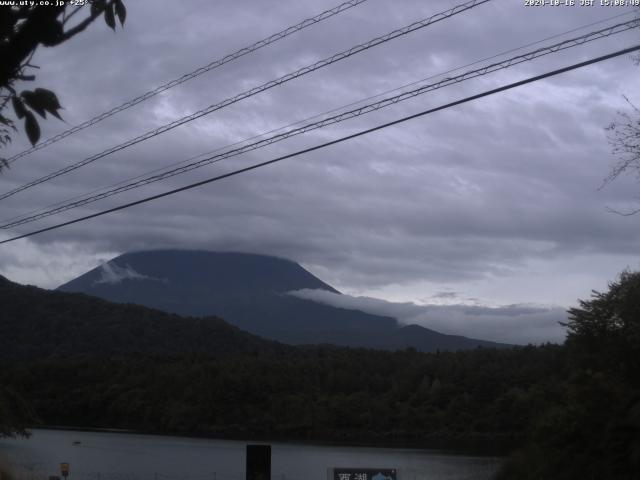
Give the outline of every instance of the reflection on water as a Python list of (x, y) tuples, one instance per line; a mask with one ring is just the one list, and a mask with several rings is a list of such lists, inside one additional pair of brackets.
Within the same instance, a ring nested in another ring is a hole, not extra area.
[[(16, 480), (40, 480), (59, 473), (59, 463), (70, 462), (70, 480), (244, 480), (245, 442), (131, 434), (43, 430), (35, 430), (29, 440), (0, 440), (0, 451), (17, 471)], [(398, 470), (398, 480), (477, 480), (490, 479), (499, 465), (500, 459), (495, 457), (470, 456), (430, 450), (360, 447), (300, 445), (287, 443), (272, 443), (272, 480), (326, 480), (328, 467), (394, 468)]]

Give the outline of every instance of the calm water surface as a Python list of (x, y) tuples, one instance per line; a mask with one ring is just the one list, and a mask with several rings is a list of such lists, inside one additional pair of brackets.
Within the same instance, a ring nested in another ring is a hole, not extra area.
[[(59, 475), (59, 464), (67, 461), (70, 465), (70, 480), (244, 480), (245, 450), (246, 442), (133, 434), (44, 430), (35, 430), (29, 440), (0, 440), (0, 454), (18, 471), (17, 480), (47, 479), (49, 475)], [(327, 480), (327, 468), (333, 467), (397, 468), (399, 480), (490, 480), (502, 460), (496, 457), (462, 455), (432, 450), (314, 445), (286, 443), (272, 443), (272, 480)]]

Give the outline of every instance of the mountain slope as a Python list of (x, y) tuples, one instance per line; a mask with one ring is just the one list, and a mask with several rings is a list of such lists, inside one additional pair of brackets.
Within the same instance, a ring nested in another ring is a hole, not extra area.
[(397, 349), (411, 347), (424, 351), (469, 349), (479, 346), (501, 346), (494, 343), (458, 336), (446, 335), (418, 326), (400, 327), (394, 318), (368, 314), (360, 311), (343, 309), (288, 295), (290, 291), (304, 289), (320, 289), (340, 293), (292, 261), (263, 255), (198, 251), (164, 250), (126, 253), (58, 288), (62, 291), (87, 293), (118, 303), (135, 303), (177, 314), (195, 316), (216, 315), (244, 330), (268, 338), (292, 344), (309, 344), (326, 343), (345, 346)]
[(68, 357), (106, 357), (131, 354), (168, 356), (190, 354), (213, 356), (285, 350), (285, 346), (253, 336), (215, 317), (199, 318), (186, 318), (141, 306), (116, 304), (85, 295), (51, 291), (31, 286), (24, 286), (11, 282), (0, 275), (0, 300), (3, 306), (0, 310), (0, 361), (25, 361), (37, 359)]

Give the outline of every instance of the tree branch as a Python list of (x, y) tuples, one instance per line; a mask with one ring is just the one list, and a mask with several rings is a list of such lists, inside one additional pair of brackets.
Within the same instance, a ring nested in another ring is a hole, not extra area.
[(83, 31), (99, 16), (104, 12), (106, 6), (98, 6), (87, 18), (78, 24), (74, 27), (64, 32), (59, 41), (53, 45), (57, 45), (71, 38), (77, 34)]

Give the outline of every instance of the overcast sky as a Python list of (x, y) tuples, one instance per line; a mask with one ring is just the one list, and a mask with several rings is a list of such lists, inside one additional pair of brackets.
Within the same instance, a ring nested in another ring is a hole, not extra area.
[[(623, 94), (640, 105), (639, 67), (625, 56), (434, 114), (252, 172), (103, 217), (0, 247), (0, 273), (15, 281), (52, 288), (121, 253), (133, 250), (170, 247), (265, 253), (294, 259), (343, 293), (428, 308), (404, 315), (419, 323), (450, 318), (457, 332), (466, 333), (464, 319), (490, 308), (509, 324), (487, 323), (487, 338), (514, 338), (498, 329), (531, 329), (531, 342), (562, 338), (555, 320), (564, 320), (564, 310), (597, 289), (603, 289), (623, 268), (639, 269), (640, 217), (621, 217), (606, 210), (637, 208), (640, 187), (634, 178), (622, 178), (599, 190), (615, 161), (604, 129), (626, 105)], [(524, 0), (496, 0), (308, 75), (105, 158), (72, 173), (0, 201), (0, 219), (4, 220), (111, 184), (428, 77), (442, 78), (443, 72), (628, 11), (620, 7), (524, 7)], [(101, 20), (61, 47), (39, 50), (32, 62), (40, 66), (35, 85), (56, 91), (63, 106), (64, 123), (53, 119), (41, 123), (45, 139), (152, 88), (338, 4), (338, 0), (225, 1), (185, 1), (129, 0), (126, 28), (113, 33)], [(369, 0), (363, 4), (175, 88), (50, 147), (18, 160), (0, 176), (0, 190), (6, 191), (204, 107), (343, 50), (461, 3), (448, 0)], [(316, 144), (498, 86), (640, 42), (638, 29), (434, 92), (348, 122), (317, 131), (138, 190), (2, 233), (3, 238), (68, 220)], [(498, 60), (634, 17), (629, 14), (502, 57)], [(29, 146), (21, 133), (3, 155), (8, 157)], [(437, 314), (434, 305), (473, 314)]]

